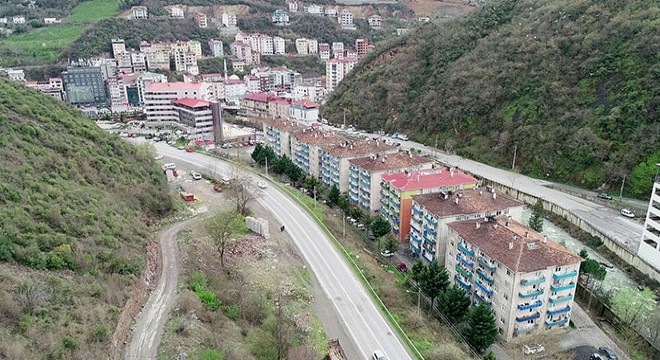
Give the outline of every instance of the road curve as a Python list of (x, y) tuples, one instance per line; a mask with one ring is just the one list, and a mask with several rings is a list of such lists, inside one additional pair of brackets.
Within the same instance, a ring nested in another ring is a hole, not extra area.
[[(333, 304), (343, 326), (351, 337), (355, 346), (363, 356), (362, 359), (370, 358), (374, 350), (381, 349), (390, 359), (401, 360), (412, 359), (406, 347), (381, 313), (372, 298), (328, 237), (310, 215), (274, 186), (268, 186), (262, 193), (258, 200), (267, 209), (273, 213), (286, 228), (317, 279), (327, 297)], [(188, 163), (202, 172), (210, 168), (228, 174), (232, 173), (231, 166), (225, 162), (202, 154), (182, 152), (162, 143), (156, 143), (155, 147), (159, 153), (180, 162)], [(257, 180), (258, 176), (245, 172)], [(271, 229), (278, 228), (280, 224), (274, 224)]]
[(125, 359), (156, 359), (158, 347), (160, 343), (166, 321), (168, 320), (169, 314), (176, 300), (176, 291), (179, 272), (178, 247), (176, 240), (177, 233), (198, 219), (188, 219), (188, 220), (176, 223), (158, 233), (162, 259), (162, 268), (157, 287), (151, 294), (136, 321), (133, 328), (131, 341), (125, 352)]

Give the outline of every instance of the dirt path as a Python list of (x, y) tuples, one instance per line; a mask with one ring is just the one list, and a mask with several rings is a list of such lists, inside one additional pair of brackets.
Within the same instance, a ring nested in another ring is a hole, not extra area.
[(194, 218), (173, 224), (159, 233), (159, 237), (162, 259), (162, 268), (157, 287), (151, 294), (134, 325), (131, 340), (126, 349), (125, 359), (155, 359), (166, 321), (172, 308), (176, 301), (177, 282), (179, 274), (178, 249), (176, 238), (177, 233), (200, 219)]

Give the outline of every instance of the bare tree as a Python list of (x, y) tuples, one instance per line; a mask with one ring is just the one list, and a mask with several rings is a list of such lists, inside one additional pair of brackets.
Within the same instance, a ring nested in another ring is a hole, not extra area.
[(272, 332), (278, 355), (278, 359), (285, 359), (291, 346), (291, 340), (293, 337), (293, 322), (286, 309), (286, 299), (281, 290), (278, 295), (278, 299), (276, 305), (274, 322), (272, 326)]
[(257, 192), (255, 191), (255, 187), (250, 176), (240, 174), (239, 172), (233, 172), (231, 182), (227, 190), (228, 198), (235, 204), (237, 212), (243, 216), (247, 215), (248, 205), (257, 198)]
[(243, 219), (237, 212), (232, 211), (218, 213), (210, 219), (209, 219), (206, 225), (206, 228), (220, 256), (221, 266), (224, 267), (224, 257), (226, 249), (233, 243), (243, 227)]

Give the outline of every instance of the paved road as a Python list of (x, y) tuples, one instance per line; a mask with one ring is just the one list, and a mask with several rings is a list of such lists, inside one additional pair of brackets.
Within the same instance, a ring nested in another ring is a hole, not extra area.
[[(378, 309), (374, 302), (346, 262), (323, 231), (304, 210), (273, 186), (268, 186), (262, 193), (258, 200), (264, 207), (273, 213), (286, 228), (319, 282), (324, 292), (333, 304), (343, 325), (353, 340), (354, 345), (361, 353), (364, 359), (370, 358), (372, 352), (377, 349), (383, 350), (390, 359), (401, 360), (412, 359), (407, 349)], [(156, 143), (155, 147), (160, 154), (180, 162), (185, 162), (200, 169), (215, 169), (228, 175), (234, 172), (227, 163), (201, 154), (180, 151), (162, 143)], [(257, 175), (250, 175), (256, 181)]]
[(176, 241), (176, 234), (198, 219), (190, 219), (173, 225), (160, 232), (159, 236), (162, 258), (162, 269), (157, 288), (150, 295), (133, 328), (131, 343), (126, 348), (125, 359), (156, 359), (158, 347), (170, 312), (176, 300), (176, 291), (179, 272), (178, 265), (178, 247)]

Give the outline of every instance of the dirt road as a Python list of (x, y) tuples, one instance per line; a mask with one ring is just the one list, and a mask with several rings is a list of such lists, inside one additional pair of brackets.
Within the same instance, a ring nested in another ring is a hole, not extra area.
[(177, 233), (200, 219), (194, 218), (173, 224), (159, 233), (159, 237), (162, 259), (162, 269), (157, 288), (151, 294), (134, 325), (130, 343), (127, 347), (124, 359), (156, 359), (158, 347), (164, 330), (164, 326), (171, 310), (176, 301), (177, 280), (179, 275), (178, 252), (178, 246), (176, 240)]

